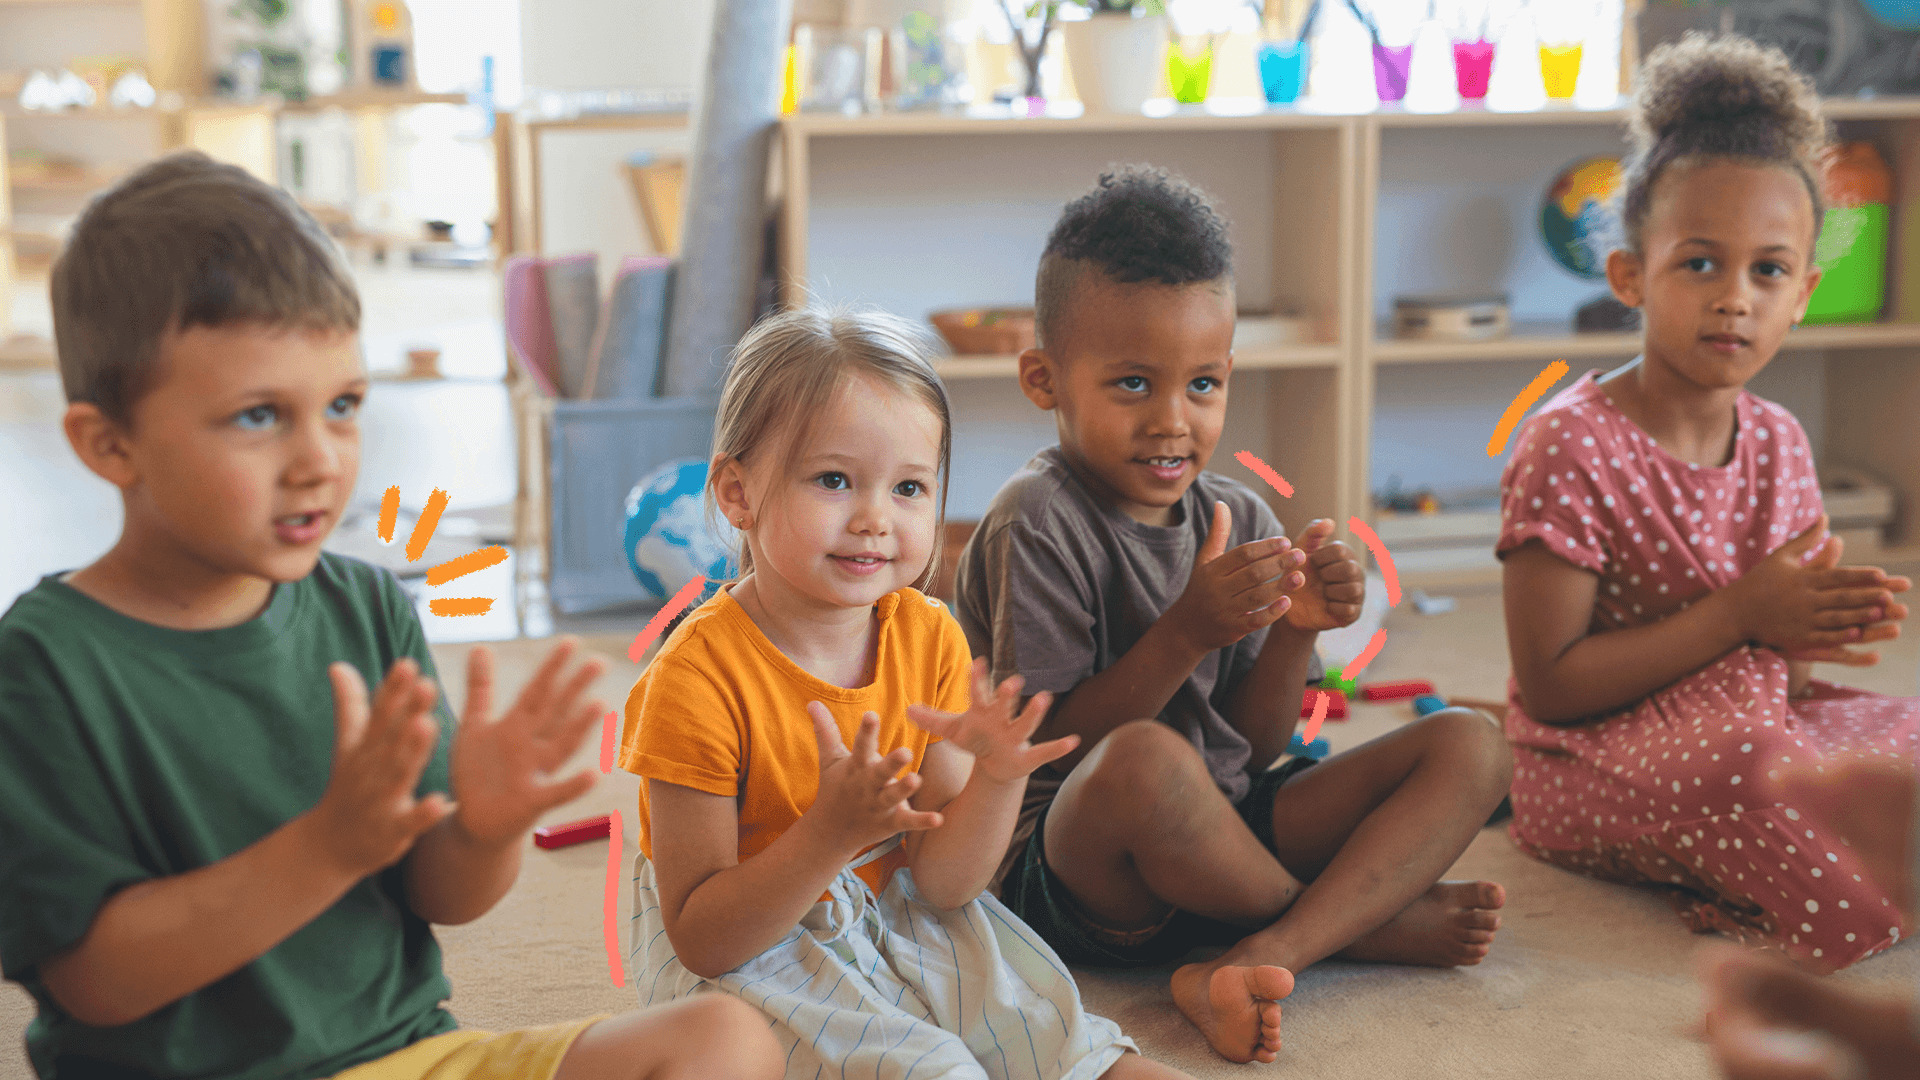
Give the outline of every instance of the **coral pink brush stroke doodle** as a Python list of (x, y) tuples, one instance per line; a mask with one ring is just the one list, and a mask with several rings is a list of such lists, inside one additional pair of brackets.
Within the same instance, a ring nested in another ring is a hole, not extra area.
[(1303, 743), (1311, 743), (1318, 735), (1327, 716), (1331, 699), (1329, 695), (1322, 691), (1316, 691), (1314, 709), (1308, 720), (1301, 738)]
[(1340, 674), (1341, 680), (1355, 680), (1358, 675), (1380, 652), (1386, 639), (1386, 632), (1384, 628), (1377, 631), (1371, 638), (1366, 648), (1352, 661), (1343, 668)]
[(1291, 498), (1294, 494), (1294, 487), (1257, 456), (1247, 450), (1235, 453), (1235, 459), (1266, 482), (1284, 497)]
[(625, 987), (624, 966), (620, 955), (617, 917), (617, 896), (623, 851), (623, 825), (621, 813), (616, 809), (610, 813), (610, 823), (604, 905), (603, 933), (612, 985), (619, 989)]
[(1351, 531), (1362, 540), (1374, 556), (1380, 567), (1390, 607), (1397, 606), (1401, 598), (1401, 590), (1391, 555), (1376, 533), (1363, 521), (1356, 516), (1350, 518), (1348, 524)]
[(629, 660), (636, 663), (672, 619), (679, 615), (704, 588), (707, 578), (698, 574), (664, 605), (635, 638), (628, 651)]
[(604, 715), (599, 767), (602, 774), (610, 774), (614, 761), (618, 715), (615, 711), (610, 710)]

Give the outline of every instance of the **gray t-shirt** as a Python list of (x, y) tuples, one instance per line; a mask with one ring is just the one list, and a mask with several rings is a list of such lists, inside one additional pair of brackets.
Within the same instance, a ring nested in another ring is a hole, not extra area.
[[(988, 657), (994, 684), (1017, 672), (1025, 678), (1025, 693), (1063, 693), (1116, 663), (1183, 592), (1217, 500), (1228, 504), (1232, 520), (1228, 550), (1255, 539), (1283, 535), (1282, 525), (1265, 501), (1242, 483), (1203, 471), (1177, 505), (1174, 525), (1144, 525), (1097, 498), (1076, 476), (1057, 445), (1041, 451), (1003, 485), (961, 555), (956, 574), (956, 613), (974, 655)], [(1250, 763), (1251, 746), (1222, 713), (1232, 690), (1252, 667), (1268, 635), (1264, 628), (1206, 656), (1157, 716), (1201, 751), (1213, 780), (1236, 803), (1250, 788), (1252, 768), (1265, 769), (1271, 762)], [(1031, 777), (1002, 876), (1026, 844), (1043, 809), (1061, 786), (1063, 774), (1044, 766)], [(1317, 657), (1311, 675), (1320, 677)]]

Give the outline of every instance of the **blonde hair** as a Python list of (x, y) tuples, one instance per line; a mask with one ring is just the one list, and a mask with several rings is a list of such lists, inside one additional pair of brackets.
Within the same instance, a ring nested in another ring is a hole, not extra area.
[[(950, 472), (951, 420), (948, 394), (931, 361), (938, 348), (926, 328), (884, 312), (806, 307), (771, 316), (752, 327), (735, 348), (719, 402), (706, 495), (708, 514), (716, 514), (720, 465), (729, 459), (747, 467), (763, 458), (777, 462), (794, 461), (805, 429), (803, 419), (822, 413), (853, 376), (866, 375), (918, 399), (938, 417), (940, 428), (937, 474), (936, 526), (930, 559), (913, 587), (925, 592), (936, 577), (941, 559), (946, 494)], [(752, 571), (751, 553), (743, 539), (736, 557), (741, 577)]]

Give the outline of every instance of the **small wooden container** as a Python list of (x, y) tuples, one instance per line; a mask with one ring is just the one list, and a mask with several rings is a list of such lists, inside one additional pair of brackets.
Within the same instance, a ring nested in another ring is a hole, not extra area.
[(1394, 302), (1393, 334), (1396, 338), (1411, 339), (1468, 341), (1502, 338), (1510, 333), (1509, 298), (1504, 294), (1471, 296), (1417, 296), (1397, 297)]
[(958, 309), (936, 312), (930, 316), (930, 321), (956, 355), (1016, 356), (1035, 346), (1034, 310), (1030, 308), (985, 308), (981, 309)]

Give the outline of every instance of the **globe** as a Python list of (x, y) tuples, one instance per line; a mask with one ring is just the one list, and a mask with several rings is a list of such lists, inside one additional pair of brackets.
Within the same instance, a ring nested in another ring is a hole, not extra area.
[(1619, 228), (1610, 200), (1619, 186), (1621, 164), (1618, 158), (1604, 156), (1584, 159), (1567, 167), (1554, 178), (1541, 205), (1540, 226), (1542, 240), (1557, 263), (1582, 278), (1600, 279), (1605, 277), (1605, 261)]
[(626, 501), (624, 545), (633, 574), (645, 593), (664, 603), (696, 576), (704, 575), (709, 581), (701, 600), (717, 589), (718, 583), (732, 576), (733, 530), (721, 524), (724, 534), (716, 533), (703, 504), (708, 464), (704, 460), (691, 458), (669, 461), (646, 476), (630, 492)]

